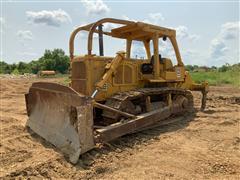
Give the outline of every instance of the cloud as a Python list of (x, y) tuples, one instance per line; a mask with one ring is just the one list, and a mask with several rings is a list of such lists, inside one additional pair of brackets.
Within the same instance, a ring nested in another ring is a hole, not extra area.
[(115, 28), (121, 27), (122, 25), (110, 23), (104, 23), (103, 26), (103, 30), (108, 32)]
[(66, 12), (61, 9), (56, 10), (50, 11), (44, 10), (36, 12), (32, 11), (27, 11), (26, 13), (28, 20), (36, 24), (42, 24), (50, 26), (58, 27), (63, 23), (71, 22), (72, 21), (70, 15)]
[(83, 5), (86, 9), (87, 14), (90, 15), (102, 15), (110, 11), (110, 8), (101, 0), (92, 1), (88, 0), (83, 0), (81, 1)]
[(160, 22), (165, 20), (165, 19), (161, 13), (149, 13), (149, 17), (153, 22), (151, 23), (155, 24), (159, 24)]
[(210, 50), (210, 54), (212, 58), (219, 58), (225, 55), (225, 54), (228, 50), (228, 47), (227, 49), (226, 45), (223, 40), (217, 39), (213, 39), (211, 42)]
[[(166, 41), (160, 41), (159, 46), (159, 54), (163, 55), (162, 56), (162, 57), (174, 59), (175, 57), (175, 52), (170, 41), (168, 40)], [(131, 56), (134, 58), (136, 57), (139, 58), (143, 58), (141, 57), (147, 58), (146, 51), (143, 43), (139, 41), (133, 41), (132, 46)], [(151, 56), (152, 54), (153, 56), (153, 45), (151, 40), (150, 45)]]
[(21, 41), (32, 40), (33, 39), (33, 35), (31, 31), (27, 30), (23, 31), (24, 30), (19, 30), (17, 33), (17, 35), (20, 40)]
[(133, 41), (132, 44), (131, 53), (131, 57), (134, 58), (139, 58), (137, 59), (141, 58), (139, 59), (143, 58), (147, 58), (146, 56), (146, 52), (144, 46), (144, 44), (142, 42), (138, 41)]
[(148, 16), (148, 18), (143, 20), (142, 21), (149, 24), (153, 24), (161, 26), (163, 20), (164, 22), (165, 19), (161, 13), (149, 13)]
[[(151, 24), (160, 25), (162, 21), (166, 20), (165, 19), (161, 13), (149, 13), (148, 16), (149, 17), (143, 20), (140, 20), (140, 21)], [(133, 21), (137, 22), (138, 21), (125, 15), (123, 15), (122, 18), (126, 20)]]
[(131, 18), (126, 15), (122, 15), (122, 19), (130, 21), (134, 21), (137, 22), (137, 20)]
[[(238, 42), (239, 40), (240, 23), (239, 21), (237, 22), (228, 22), (222, 25), (221, 28), (220, 33), (211, 41), (210, 48), (210, 58), (220, 59), (224, 59), (226, 54), (230, 49), (231, 48), (227, 47), (227, 44), (233, 40)], [(237, 51), (239, 52), (239, 50), (237, 47)]]
[[(162, 21), (166, 20), (165, 19), (161, 13), (149, 13), (148, 16), (148, 18), (143, 20), (140, 20), (140, 21), (150, 24), (160, 25)], [(129, 17), (125, 15), (123, 15), (122, 18), (129, 21), (133, 21), (137, 22), (137, 20)]]
[(200, 37), (199, 35), (195, 34), (190, 34), (188, 28), (185, 26), (181, 25), (175, 28), (172, 28), (176, 30), (177, 38), (182, 39), (188, 39), (192, 41), (198, 40)]
[(221, 26), (221, 30), (220, 35), (223, 39), (228, 40), (234, 39), (238, 37), (239, 36), (240, 28), (240, 21), (236, 22), (228, 22), (224, 24)]

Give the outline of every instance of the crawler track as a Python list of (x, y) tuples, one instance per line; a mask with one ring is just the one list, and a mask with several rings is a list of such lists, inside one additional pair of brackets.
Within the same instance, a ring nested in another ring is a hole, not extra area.
[[(154, 101), (152, 102), (161, 102), (165, 105), (169, 104), (167, 103), (168, 99), (167, 98), (169, 94), (171, 94), (172, 100), (177, 96), (181, 95), (182, 96), (186, 97), (188, 101), (188, 106), (183, 110), (186, 111), (191, 111), (193, 108), (193, 97), (191, 92), (187, 90), (176, 88), (167, 87), (164, 87), (160, 88), (142, 88), (137, 90), (133, 90), (124, 92), (120, 92), (114, 95), (109, 99), (106, 101), (106, 105), (107, 105), (118, 110), (119, 110), (134, 114), (140, 114), (146, 112), (145, 101), (146, 103), (146, 98), (149, 97)], [(104, 111), (103, 114), (104, 117), (113, 119), (114, 120), (119, 119), (119, 117), (115, 113)], [(137, 111), (135, 106), (139, 106), (141, 109)]]

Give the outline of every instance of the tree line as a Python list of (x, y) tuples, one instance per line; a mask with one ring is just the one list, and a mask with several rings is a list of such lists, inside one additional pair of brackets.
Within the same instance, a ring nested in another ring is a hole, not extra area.
[(219, 67), (213, 66), (210, 67), (206, 66), (190, 65), (186, 65), (185, 68), (187, 71), (193, 72), (206, 71), (208, 72), (211, 71), (223, 72), (230, 71), (236, 71), (234, 70), (238, 71), (240, 67), (240, 63), (235, 64), (231, 65), (227, 63)]
[(30, 73), (37, 74), (39, 71), (44, 70), (53, 70), (57, 72), (58, 73), (64, 74), (68, 73), (69, 66), (70, 64), (70, 60), (69, 58), (62, 49), (55, 49), (53, 50), (45, 50), (44, 55), (37, 60), (34, 60), (28, 63), (22, 61), (18, 63), (9, 64), (3, 61), (0, 61), (0, 74), (19, 74)]
[[(0, 61), (0, 74), (19, 74), (30, 73), (37, 74), (39, 71), (44, 70), (53, 70), (57, 72), (58, 73), (64, 74), (68, 73), (68, 71), (70, 64), (70, 60), (69, 58), (62, 49), (56, 49), (52, 50), (45, 50), (44, 55), (37, 60), (34, 60), (28, 63), (24, 62), (9, 64), (3, 61)], [(239, 70), (240, 64), (240, 63), (232, 65), (226, 64), (219, 67), (214, 66), (210, 67), (204, 66), (190, 65), (186, 65), (185, 67), (187, 71), (193, 72), (198, 71), (212, 71), (225, 72), (231, 70)]]

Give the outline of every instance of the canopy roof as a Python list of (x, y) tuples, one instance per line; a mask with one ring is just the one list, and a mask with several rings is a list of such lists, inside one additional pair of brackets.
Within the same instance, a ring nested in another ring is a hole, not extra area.
[(111, 35), (114, 37), (126, 39), (131, 38), (129, 39), (136, 40), (141, 40), (150, 39), (154, 36), (153, 35), (157, 33), (159, 37), (167, 36), (170, 37), (175, 37), (176, 35), (176, 31), (174, 30), (158, 26), (152, 25), (146, 23), (140, 22), (134, 22), (133, 24), (125, 25), (121, 27), (112, 29), (111, 31)]
[[(153, 35), (157, 33), (159, 37), (165, 37), (163, 36), (170, 37), (175, 37), (177, 32), (173, 29), (163, 27), (140, 22), (129, 21), (125, 20), (111, 19), (112, 21), (110, 21), (109, 22), (110, 18), (106, 18), (96, 22), (96, 23), (92, 23), (87, 25), (82, 28), (86, 31), (91, 31), (92, 29), (94, 33), (98, 33), (97, 26), (95, 29), (93, 28), (95, 24), (102, 25), (104, 26), (104, 23), (110, 23), (123, 25), (120, 27), (112, 28), (110, 32), (107, 31), (103, 31), (103, 34), (114, 37), (119, 38), (126, 39), (139, 40), (143, 41), (142, 40), (150, 39), (154, 36)], [(103, 21), (100, 23), (97, 22)]]

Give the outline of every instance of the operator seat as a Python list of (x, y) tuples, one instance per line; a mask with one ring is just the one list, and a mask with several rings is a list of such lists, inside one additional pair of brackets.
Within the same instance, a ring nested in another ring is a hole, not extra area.
[[(154, 54), (151, 58), (150, 63), (146, 63), (142, 64), (141, 68), (141, 72), (144, 74), (151, 74), (153, 72), (154, 62)], [(161, 54), (159, 54), (159, 60), (161, 64), (163, 64), (163, 60), (162, 59)]]
[(174, 71), (174, 69), (171, 59), (167, 58), (162, 58), (163, 66), (163, 70), (166, 71)]

